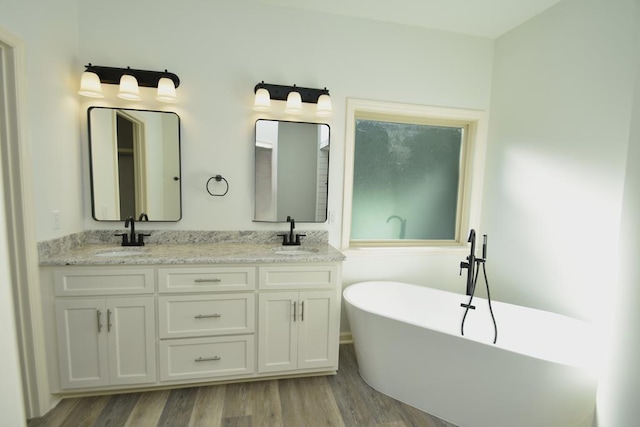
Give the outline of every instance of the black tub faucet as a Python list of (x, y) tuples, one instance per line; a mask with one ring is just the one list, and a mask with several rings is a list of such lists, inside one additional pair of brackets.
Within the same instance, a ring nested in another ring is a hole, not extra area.
[(467, 242), (471, 243), (470, 250), (470, 254), (466, 257), (467, 261), (462, 261), (460, 264), (460, 274), (462, 274), (462, 269), (467, 269), (466, 295), (472, 295), (474, 290), (474, 274), (476, 265), (475, 250), (476, 233), (474, 229), (471, 229)]

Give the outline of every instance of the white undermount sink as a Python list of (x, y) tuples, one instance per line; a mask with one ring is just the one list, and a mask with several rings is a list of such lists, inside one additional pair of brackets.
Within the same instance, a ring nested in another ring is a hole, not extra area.
[(283, 255), (297, 255), (314, 254), (318, 252), (318, 249), (314, 248), (310, 248), (297, 246), (284, 246), (280, 247), (273, 248), (273, 250), (276, 254)]
[(103, 257), (121, 257), (136, 256), (145, 254), (146, 250), (142, 248), (123, 248), (121, 249), (115, 248), (111, 249), (107, 249), (96, 252), (94, 256)]

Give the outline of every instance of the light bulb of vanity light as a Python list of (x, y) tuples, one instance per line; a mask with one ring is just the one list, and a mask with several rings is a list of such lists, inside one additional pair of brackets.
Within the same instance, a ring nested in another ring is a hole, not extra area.
[(269, 91), (265, 88), (259, 88), (255, 94), (254, 105), (253, 109), (257, 111), (266, 111), (270, 110), (271, 106), (270, 99), (270, 95)]
[(104, 96), (102, 92), (100, 79), (96, 73), (88, 71), (84, 71), (82, 75), (81, 80), (81, 84), (80, 89), (78, 93), (83, 96), (95, 98), (103, 98)]
[(289, 93), (287, 98), (285, 112), (291, 114), (300, 114), (302, 111), (302, 101), (300, 93), (294, 90)]
[(141, 100), (137, 79), (131, 75), (125, 74), (121, 76), (118, 97), (123, 99), (136, 101)]
[(156, 100), (163, 102), (173, 103), (177, 102), (175, 83), (170, 78), (164, 77), (159, 79)]
[(328, 116), (332, 115), (332, 104), (330, 96), (327, 94), (322, 94), (318, 99), (317, 103), (317, 107), (316, 114), (319, 116)]

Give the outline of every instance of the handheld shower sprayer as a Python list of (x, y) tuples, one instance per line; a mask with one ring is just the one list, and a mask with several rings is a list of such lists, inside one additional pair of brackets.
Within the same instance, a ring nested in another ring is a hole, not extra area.
[(494, 327), (494, 338), (493, 343), (497, 343), (497, 338), (498, 330), (491, 302), (491, 298), (486, 271), (487, 243), (487, 235), (483, 234), (482, 253), (482, 257), (478, 259), (475, 255), (475, 247), (476, 233), (474, 229), (471, 229), (467, 242), (471, 243), (470, 248), (470, 252), (465, 261), (460, 262), (460, 276), (462, 273), (462, 269), (466, 267), (467, 271), (466, 296), (469, 296), (469, 302), (460, 304), (465, 310), (461, 325), (461, 333), (464, 337), (464, 328), (466, 317), (470, 310), (475, 310), (476, 308), (472, 303), (474, 296), (478, 275), (481, 265), (486, 286), (487, 298), (490, 312)]
[(482, 259), (485, 260), (486, 260), (487, 252), (487, 236), (485, 233), (483, 236), (482, 255)]

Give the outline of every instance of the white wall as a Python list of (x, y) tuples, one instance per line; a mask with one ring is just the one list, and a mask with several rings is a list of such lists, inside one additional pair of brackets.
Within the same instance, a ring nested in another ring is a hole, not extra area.
[[(25, 2), (21, 0), (2, 0), (0, 7), (0, 25), (24, 41), (26, 61), (26, 91), (27, 121), (35, 175), (33, 179), (37, 240), (46, 240), (81, 231), (85, 214), (91, 217), (91, 212), (83, 211), (82, 174), (82, 165), (85, 160), (79, 138), (78, 111), (79, 66), (77, 62), (78, 21), (77, 0)], [(60, 212), (61, 226), (59, 230), (53, 230), (52, 213), (55, 209)]]
[[(329, 209), (336, 213), (336, 223), (304, 226), (311, 229), (328, 229), (335, 245), (340, 241), (340, 217), (342, 205), (342, 176), (344, 143), (345, 99), (351, 97), (483, 109), (488, 108), (492, 47), (490, 40), (272, 6), (256, 0), (196, 1), (185, 2), (145, 0), (133, 2), (121, 0), (106, 3), (94, 0), (80, 1), (80, 57), (82, 63), (162, 70), (166, 68), (180, 76), (179, 102), (169, 107), (157, 104), (148, 97), (141, 103), (128, 103), (113, 97), (104, 101), (115, 105), (148, 108), (169, 108), (179, 113), (182, 119), (183, 187), (184, 215), (182, 221), (165, 227), (177, 229), (231, 230), (244, 229), (286, 229), (286, 225), (253, 223), (253, 129), (256, 118), (269, 116), (252, 111), (253, 87), (259, 82), (330, 88), (335, 112), (329, 120), (332, 132)], [(229, 181), (231, 191), (224, 197), (210, 197), (205, 190), (206, 179), (219, 173)], [(104, 224), (93, 222), (86, 213), (86, 228), (104, 228)], [(88, 186), (84, 194), (88, 201)]]
[(616, 282), (615, 269), (634, 81), (635, 17), (633, 0), (566, 0), (500, 38), (496, 41), (485, 193), (483, 204), (483, 229), (490, 237), (491, 271), (496, 298), (595, 321)]
[[(637, 402), (640, 371), (637, 365), (640, 349), (637, 331), (640, 321), (638, 310), (638, 216), (640, 212), (638, 164), (640, 157), (640, 95), (638, 91), (638, 3), (633, 0), (566, 0), (496, 40), (485, 195), (483, 205), (483, 231), (490, 235), (492, 294), (495, 298), (595, 321), (603, 335), (602, 349), (610, 350), (610, 361), (603, 371), (598, 396), (598, 426), (603, 427), (636, 426), (639, 413)], [(619, 281), (618, 265), (623, 267)]]
[[(640, 264), (637, 259), (640, 252), (640, 166), (640, 92), (640, 32), (639, 30), (636, 51), (636, 77), (635, 98), (628, 152), (624, 197), (621, 226), (620, 265), (621, 277), (619, 290), (616, 294), (615, 305), (616, 309), (612, 319), (610, 339), (605, 343), (611, 350), (606, 375), (599, 388), (598, 416), (601, 426), (631, 426), (636, 425), (640, 416), (640, 407), (637, 403), (637, 397), (640, 393), (640, 335), (637, 330), (640, 323), (640, 286)], [(640, 22), (640, 8), (636, 9), (636, 16)]]

